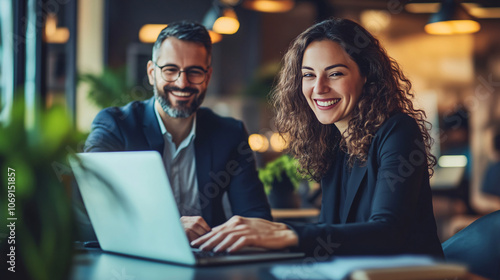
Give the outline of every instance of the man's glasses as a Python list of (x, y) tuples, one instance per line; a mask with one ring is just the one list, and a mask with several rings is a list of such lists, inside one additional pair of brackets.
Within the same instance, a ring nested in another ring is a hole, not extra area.
[(155, 66), (161, 70), (161, 75), (163, 79), (167, 82), (175, 82), (180, 76), (183, 71), (186, 75), (188, 82), (195, 85), (202, 84), (206, 79), (208, 70), (206, 70), (200, 67), (195, 66), (191, 67), (181, 70), (176, 66), (169, 64), (162, 66), (157, 65), (154, 61)]

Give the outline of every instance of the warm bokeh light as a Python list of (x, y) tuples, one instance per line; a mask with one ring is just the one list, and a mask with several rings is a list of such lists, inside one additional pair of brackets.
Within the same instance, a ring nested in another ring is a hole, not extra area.
[(360, 16), (361, 24), (369, 31), (373, 33), (378, 33), (384, 31), (389, 25), (391, 20), (391, 16), (388, 11), (382, 10), (366, 10), (361, 12)]
[(139, 32), (139, 40), (144, 43), (154, 43), (156, 40), (162, 29), (163, 29), (168, 26), (166, 25), (168, 24), (147, 24), (143, 26), (142, 26)]
[(221, 41), (223, 36), (220, 34), (210, 30), (209, 31), (208, 29), (209, 33), (212, 43), (213, 44), (217, 43)]
[(260, 153), (265, 152), (267, 151), (269, 147), (269, 143), (268, 139), (264, 136), (260, 134), (251, 134), (248, 139), (249, 145), (250, 147), (253, 151), (262, 152)]
[(237, 18), (236, 14), (234, 10), (230, 8), (226, 8), (223, 13), (223, 16), (222, 16), (218, 18), (217, 19), (213, 25), (213, 31), (220, 34), (233, 34), (237, 32), (239, 28), (240, 24)]
[[(139, 32), (139, 40), (144, 43), (154, 43), (156, 40), (160, 32), (166, 27), (167, 27), (167, 24), (147, 24), (143, 26), (142, 26)], [(209, 30), (209, 34), (212, 42), (214, 44), (222, 40), (222, 35)]]
[(500, 18), (500, 8), (487, 8), (477, 7), (473, 7), (468, 10), (468, 11), (471, 15), (477, 18)]
[(287, 141), (278, 133), (273, 133), (270, 139), (270, 144), (273, 151), (277, 152), (281, 152), (285, 149), (287, 148)]
[(55, 34), (57, 29), (57, 18), (55, 14), (48, 14), (46, 19), (45, 28), (45, 35), (47, 36), (51, 36)]
[(441, 4), (439, 3), (409, 3), (405, 5), (405, 10), (412, 13), (434, 13), (440, 10)]
[(439, 35), (465, 34), (474, 33), (480, 30), (480, 24), (473, 20), (453, 20), (449, 21), (443, 21), (431, 23), (425, 25), (425, 31), (430, 34)]
[(438, 161), (438, 165), (441, 167), (465, 167), (467, 164), (467, 157), (464, 155), (446, 155), (448, 156), (443, 156), (439, 157)]
[(290, 10), (294, 7), (295, 3), (293, 0), (245, 0), (242, 5), (246, 8), (249, 9), (262, 12), (268, 12), (272, 13), (281, 12), (286, 12)]
[(223, 4), (231, 6), (235, 6), (240, 3), (238, 2), (241, 0), (219, 0), (220, 3)]
[[(462, 3), (462, 4), (469, 14), (477, 18), (500, 18), (500, 8), (494, 7), (488, 8), (482, 7), (476, 3)], [(405, 5), (405, 10), (411, 13), (435, 13), (439, 11), (441, 4), (439, 3), (409, 3)]]
[(44, 40), (48, 43), (53, 43), (62, 44), (67, 42), (69, 38), (70, 34), (69, 30), (67, 28), (63, 27), (57, 27), (57, 16), (54, 14), (48, 14), (46, 20), (44, 34), (45, 32)]

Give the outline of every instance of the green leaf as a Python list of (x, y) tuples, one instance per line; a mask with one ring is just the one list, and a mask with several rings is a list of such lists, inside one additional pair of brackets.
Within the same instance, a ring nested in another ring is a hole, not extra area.
[[(134, 91), (135, 89), (129, 85), (126, 73), (126, 68), (121, 68), (115, 69), (109, 68), (105, 68), (102, 73), (98, 74), (90, 73), (80, 74), (78, 78), (79, 82), (86, 84), (89, 87), (88, 92), (88, 96), (95, 104), (101, 108), (116, 106), (122, 106), (137, 99), (137, 95)], [(145, 99), (151, 97), (153, 94), (151, 90), (147, 91), (145, 89), (146, 94), (139, 96)]]
[(285, 154), (270, 162), (265, 165), (265, 167), (258, 170), (259, 178), (263, 184), (267, 193), (269, 192), (272, 187), (273, 182), (275, 181), (282, 182), (282, 175), (286, 174), (296, 189), (299, 185), (300, 181), (305, 179), (300, 175), (298, 170), (299, 166), (297, 161), (293, 158)]

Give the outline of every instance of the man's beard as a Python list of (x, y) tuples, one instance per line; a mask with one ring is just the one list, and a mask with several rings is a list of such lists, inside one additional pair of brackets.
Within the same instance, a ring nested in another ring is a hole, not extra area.
[[(158, 89), (155, 82), (153, 89), (154, 91), (155, 98), (162, 108), (164, 112), (168, 115), (173, 118), (186, 118), (192, 115), (201, 105), (205, 97), (206, 89), (198, 95), (199, 91), (197, 89), (188, 87), (182, 89), (174, 86), (165, 86), (163, 89), (164, 94), (159, 94)], [(168, 93), (172, 91), (183, 92), (197, 95), (192, 102), (191, 105), (187, 105), (189, 101), (177, 101), (177, 106), (173, 106), (168, 97)]]

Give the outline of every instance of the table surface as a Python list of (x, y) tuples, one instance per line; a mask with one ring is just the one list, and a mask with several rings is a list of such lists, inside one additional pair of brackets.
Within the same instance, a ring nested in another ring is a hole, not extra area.
[[(309, 268), (310, 259), (306, 258), (302, 259), (288, 260), (268, 262), (259, 262), (244, 264), (223, 265), (208, 267), (193, 267), (124, 256), (110, 253), (103, 252), (99, 249), (86, 249), (78, 248), (73, 261), (73, 268), (70, 280), (105, 279), (121, 280), (150, 279), (200, 280), (215, 279), (225, 280), (227, 279), (246, 280), (268, 280), (275, 279), (270, 273), (270, 269), (274, 266), (281, 264), (292, 264), (292, 270), (300, 272)], [(460, 280), (484, 280), (484, 278), (469, 273)]]
[(193, 267), (124, 256), (110, 253), (103, 252), (98, 249), (78, 250), (73, 262), (73, 268), (70, 279), (75, 280), (100, 279), (126, 280), (149, 279), (203, 280), (208, 279), (238, 279), (253, 280), (261, 279), (265, 280), (270, 279), (275, 279), (269, 272), (271, 267), (278, 264), (296, 264), (300, 267), (304, 263), (303, 259), (288, 260), (268, 262), (259, 262), (244, 264), (223, 265), (207, 267)]

